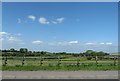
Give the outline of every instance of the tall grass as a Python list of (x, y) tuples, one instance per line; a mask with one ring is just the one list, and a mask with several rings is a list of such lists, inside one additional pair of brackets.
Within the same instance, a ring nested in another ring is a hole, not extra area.
[(33, 71), (44, 70), (48, 70), (53, 71), (58, 70), (62, 71), (60, 70), (65, 71), (72, 71), (85, 70), (89, 70), (87, 71), (93, 70), (91, 71), (96, 70), (100, 70), (104, 71), (109, 70), (118, 70), (118, 65), (115, 66), (111, 64), (110, 65), (106, 65), (98, 64), (100, 65), (91, 64), (85, 65), (87, 64), (83, 64), (78, 66), (77, 65), (73, 65), (59, 66), (55, 65), (57, 66), (48, 65), (50, 66), (30, 66), (32, 65), (28, 66), (22, 66), (18, 65), (14, 66), (4, 66), (3, 65), (2, 70), (15, 71)]

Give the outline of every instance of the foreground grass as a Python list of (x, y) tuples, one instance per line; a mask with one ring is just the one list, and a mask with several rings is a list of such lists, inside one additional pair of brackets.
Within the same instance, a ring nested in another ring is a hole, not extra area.
[[(41, 67), (40, 64), (41, 63), (39, 58), (26, 58), (24, 62), (24, 66), (21, 66), (23, 61), (22, 62), (22, 58), (7, 59), (7, 65), (2, 67), (2, 70), (15, 71), (32, 71), (45, 70), (49, 70), (53, 71), (57, 70), (70, 71), (86, 70), (93, 70), (91, 71), (98, 70), (104, 71), (109, 70), (118, 70), (118, 62), (117, 60), (116, 63), (117, 64), (115, 67), (114, 64), (114, 60), (107, 59), (106, 61), (106, 59), (100, 60), (98, 60), (98, 65), (96, 65), (96, 63), (95, 59), (90, 60), (86, 60), (88, 59), (84, 57), (79, 58), (80, 62), (79, 60), (80, 65), (79, 66), (75, 65), (77, 64), (77, 58), (73, 57), (68, 58), (60, 59), (60, 66), (56, 65), (59, 64), (58, 61), (58, 59), (45, 59), (41, 62), (43, 63)], [(2, 64), (4, 64), (5, 60), (4, 61), (3, 59)]]
[(100, 71), (114, 70), (118, 70), (118, 65), (115, 66), (111, 64), (112, 65), (96, 65), (92, 64), (86, 65), (82, 64), (84, 65), (78, 65), (80, 66), (75, 65), (63, 66), (3, 66), (2, 68), (3, 72), (4, 70), (7, 71), (5, 70), (10, 71), (36, 71), (43, 70), (56, 71), (54, 70), (63, 71), (75, 71), (82, 70), (86, 70), (90, 71), (90, 70), (94, 71), (98, 70), (97, 71), (101, 70)]

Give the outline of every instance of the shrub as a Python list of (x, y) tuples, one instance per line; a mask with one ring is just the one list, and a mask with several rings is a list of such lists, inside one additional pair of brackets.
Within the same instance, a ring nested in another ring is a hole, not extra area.
[(87, 60), (91, 60), (93, 58), (91, 57), (87, 57)]
[(15, 65), (16, 67), (20, 67), (22, 65)]

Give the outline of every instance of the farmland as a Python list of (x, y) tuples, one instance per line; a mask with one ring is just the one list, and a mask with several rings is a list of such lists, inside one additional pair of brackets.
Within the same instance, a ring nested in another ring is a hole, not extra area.
[[(106, 54), (103, 52), (95, 52), (93, 53), (93, 51), (89, 50), (89, 52), (92, 52), (88, 54), (90, 55), (87, 55), (88, 50), (83, 56), (83, 53), (78, 54), (74, 54), (60, 53), (54, 54), (42, 52), (38, 53), (37, 51), (37, 54), (35, 52), (34, 54), (30, 56), (31, 55), (27, 55), (29, 54), (25, 52), (21, 53), (19, 51), (19, 55), (17, 52), (2, 52), (3, 56), (2, 54), (2, 70), (9, 70), (11, 71), (16, 70), (20, 70), (18, 71), (23, 70), (31, 71), (42, 70), (65, 70), (63, 71), (69, 70), (73, 71), (74, 70), (118, 70), (118, 60), (117, 56), (113, 56), (113, 55)], [(9, 54), (14, 54), (12, 55)], [(35, 53), (36, 55), (34, 55)], [(95, 56), (94, 54), (95, 53)], [(5, 55), (6, 54), (8, 55)]]

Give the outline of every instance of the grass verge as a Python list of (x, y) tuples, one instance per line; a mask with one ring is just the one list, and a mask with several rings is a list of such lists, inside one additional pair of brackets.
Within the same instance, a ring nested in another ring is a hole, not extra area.
[(59, 66), (22, 66), (18, 65), (14, 66), (3, 66), (2, 69), (3, 71), (7, 71), (5, 70), (10, 71), (33, 71), (46, 70), (53, 71), (57, 70), (62, 71), (75, 71), (82, 70), (86, 70), (91, 71), (89, 70), (96, 71), (94, 70), (100, 71), (98, 70), (102, 71), (113, 70), (118, 70), (118, 65), (115, 66), (111, 64), (112, 65), (96, 65), (92, 64), (86, 65), (83, 64), (78, 66), (77, 65), (73, 65)]

